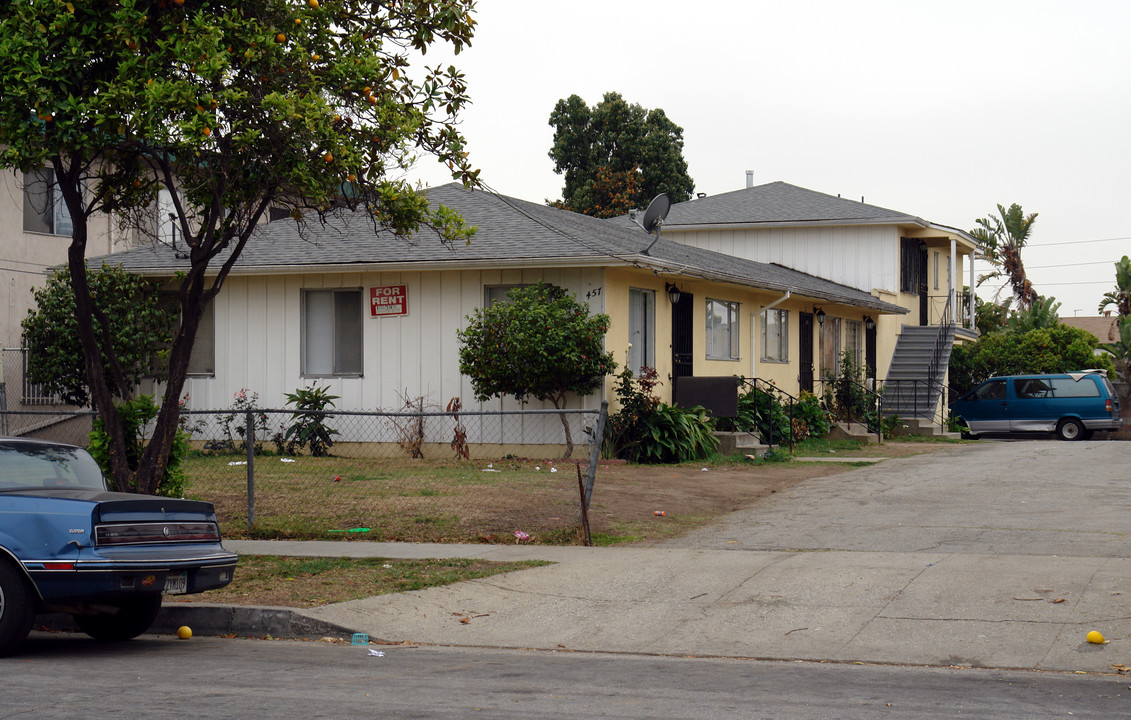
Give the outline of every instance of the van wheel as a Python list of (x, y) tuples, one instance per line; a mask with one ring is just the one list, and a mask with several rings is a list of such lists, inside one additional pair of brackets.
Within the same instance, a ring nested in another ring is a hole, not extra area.
[(1057, 428), (1057, 435), (1061, 440), (1072, 441), (1083, 439), (1086, 433), (1086, 431), (1081, 421), (1074, 419), (1065, 419), (1060, 422)]

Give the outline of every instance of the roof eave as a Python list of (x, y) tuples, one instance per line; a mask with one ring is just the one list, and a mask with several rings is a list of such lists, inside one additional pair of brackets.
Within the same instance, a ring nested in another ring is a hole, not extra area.
[(900, 218), (844, 219), (814, 220), (780, 221), (764, 221), (725, 223), (709, 223), (663, 224), (663, 230), (668, 231), (732, 230), (744, 229), (808, 227), (819, 226), (830, 227), (852, 225), (917, 225), (924, 228), (931, 225), (925, 221), (914, 217), (909, 216)]

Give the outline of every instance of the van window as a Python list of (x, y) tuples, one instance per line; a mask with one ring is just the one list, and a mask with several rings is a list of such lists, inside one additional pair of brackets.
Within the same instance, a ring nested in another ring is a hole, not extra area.
[(1014, 387), (1016, 395), (1020, 399), (1046, 398), (1051, 396), (1052, 388), (1047, 379), (1026, 378), (1014, 380)]
[(1091, 377), (1085, 377), (1077, 381), (1070, 378), (1056, 378), (1046, 379), (1052, 386), (1051, 397), (1100, 397), (1099, 385)]
[(988, 381), (978, 388), (975, 392), (975, 396), (980, 400), (986, 400), (1005, 399), (1006, 395), (1006, 390), (1005, 379)]

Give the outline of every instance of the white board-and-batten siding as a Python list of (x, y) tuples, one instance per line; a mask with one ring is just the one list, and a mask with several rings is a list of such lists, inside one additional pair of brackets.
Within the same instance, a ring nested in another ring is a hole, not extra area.
[[(603, 287), (603, 269), (540, 269), (341, 273), (230, 277), (215, 301), (215, 376), (191, 376), (185, 388), (191, 409), (223, 409), (230, 406), (234, 394), (242, 389), (257, 393), (259, 408), (285, 408), (285, 394), (316, 383), (339, 396), (336, 409), (397, 411), (403, 408), (403, 397), (424, 399), (427, 411), (443, 408), (453, 396), (460, 398), (466, 410), (544, 408), (537, 400), (523, 406), (511, 399), (476, 402), (470, 381), (459, 373), (457, 330), (466, 326), (466, 317), (483, 304), (485, 286), (535, 283), (541, 280), (563, 287), (584, 302), (588, 291)], [(362, 311), (362, 376), (310, 377), (302, 375), (303, 291), (314, 289), (361, 289), (363, 304), (368, 302), (370, 286), (406, 285), (408, 313), (404, 316), (370, 318), (367, 304)], [(601, 398), (596, 395), (570, 401), (570, 407), (598, 407)], [(588, 300), (592, 313), (604, 312), (603, 293)]]
[(722, 229), (687, 231), (664, 227), (664, 238), (696, 247), (764, 263), (776, 263), (867, 292), (877, 289), (899, 291), (899, 232), (895, 226), (827, 226), (823, 227), (791, 227), (756, 229)]

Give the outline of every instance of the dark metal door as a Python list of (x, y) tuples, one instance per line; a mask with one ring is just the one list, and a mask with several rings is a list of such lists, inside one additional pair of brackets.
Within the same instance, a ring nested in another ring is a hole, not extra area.
[(799, 316), (799, 386), (802, 391), (812, 392), (814, 387), (814, 361), (813, 327), (814, 317), (812, 313), (801, 312)]
[(692, 334), (693, 318), (693, 295), (681, 292), (679, 302), (672, 306), (672, 357), (673, 367), (672, 374), (673, 382), (680, 377), (694, 376)]
[(919, 299), (919, 322), (920, 326), (925, 326), (929, 325), (929, 307), (928, 284), (928, 255), (925, 243), (920, 242), (919, 247), (919, 261), (918, 265), (919, 279), (918, 291)]
[(871, 328), (866, 328), (865, 333), (865, 353), (866, 377), (873, 378), (877, 377), (876, 371), (877, 357), (877, 327), (873, 324)]

